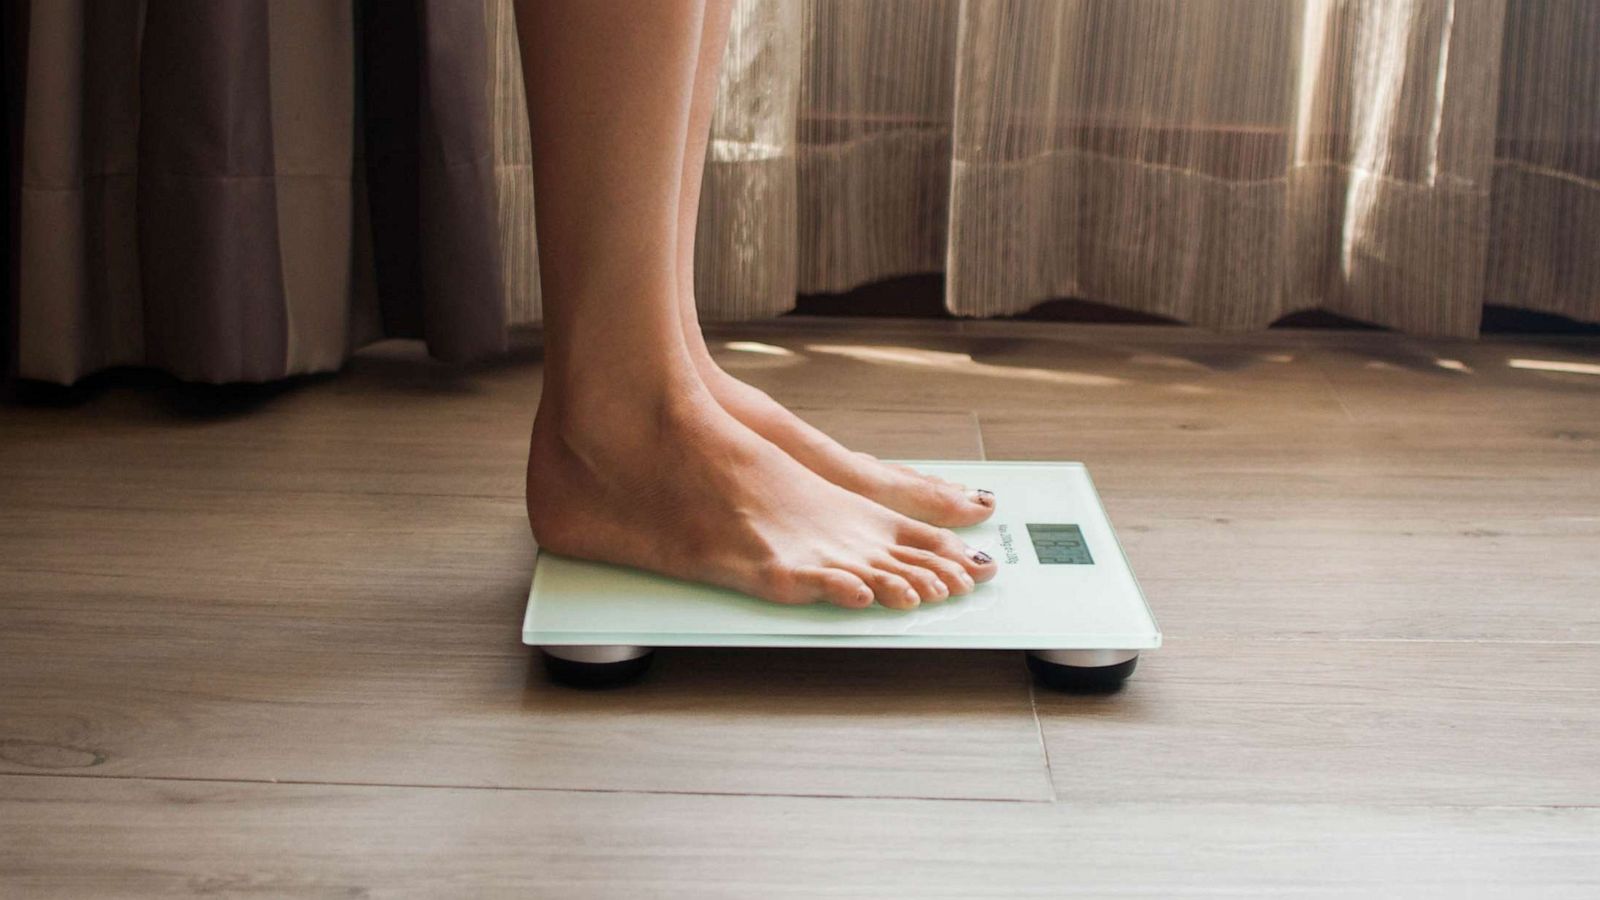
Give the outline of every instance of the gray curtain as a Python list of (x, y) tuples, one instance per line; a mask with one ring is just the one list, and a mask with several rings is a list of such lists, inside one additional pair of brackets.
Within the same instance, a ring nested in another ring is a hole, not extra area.
[[(1600, 320), (1600, 3), (1571, 0), (741, 0), (735, 15), (702, 200), (698, 293), (707, 318), (758, 318), (791, 308), (796, 292), (835, 292), (896, 274), (945, 271), (949, 309), (967, 316), (1017, 312), (1049, 297), (1080, 297), (1223, 329), (1257, 329), (1290, 312), (1317, 307), (1418, 333), (1473, 336), (1486, 302)], [(15, 192), (15, 355), (22, 376), (65, 382), (112, 364), (150, 364), (202, 381), (256, 380), (335, 368), (353, 348), (384, 336), (420, 337), (443, 359), (495, 353), (508, 327), (539, 320), (526, 126), (509, 0), (137, 0), (10, 0), (22, 4), (21, 185)]]
[(532, 310), (532, 213), (525, 116), (505, 84), (517, 65), (508, 0), (379, 0), (340, 3), (327, 0), (13, 0), (18, 27), (6, 49), (26, 60), (19, 107), (20, 185), (15, 192), (14, 355), (20, 376), (64, 383), (109, 366), (148, 364), (198, 382), (256, 381), (337, 368), (353, 349), (384, 337), (421, 337), (435, 356), (456, 361), (500, 352), (509, 321)]

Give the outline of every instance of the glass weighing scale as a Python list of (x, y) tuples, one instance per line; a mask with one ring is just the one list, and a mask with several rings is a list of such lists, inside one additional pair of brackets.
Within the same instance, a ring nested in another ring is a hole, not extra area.
[(1016, 649), (1026, 651), (1026, 664), (1041, 684), (1067, 690), (1115, 690), (1133, 671), (1140, 651), (1160, 647), (1161, 633), (1128, 564), (1084, 465), (1070, 462), (929, 462), (906, 462), (913, 468), (960, 483), (983, 486), (997, 494), (997, 511), (986, 523), (954, 530), (972, 546), (988, 553), (1000, 564), (997, 575), (968, 594), (902, 611), (873, 606), (852, 610), (823, 603), (804, 606), (776, 605), (720, 588), (685, 582), (632, 569), (539, 552), (523, 626), (523, 642), (539, 649), (554, 680), (586, 687), (622, 683), (644, 672), (659, 647)]

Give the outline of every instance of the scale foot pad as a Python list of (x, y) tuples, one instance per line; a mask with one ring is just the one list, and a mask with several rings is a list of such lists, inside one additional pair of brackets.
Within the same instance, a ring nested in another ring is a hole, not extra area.
[(655, 654), (651, 651), (633, 658), (610, 662), (591, 662), (566, 659), (547, 652), (541, 652), (550, 679), (566, 686), (591, 689), (621, 686), (632, 682), (641, 677), (650, 666)]
[(1040, 685), (1056, 690), (1075, 693), (1110, 693), (1119, 690), (1136, 667), (1138, 660), (1136, 655), (1124, 661), (1104, 666), (1079, 666), (1054, 663), (1031, 654), (1025, 654), (1028, 669)]

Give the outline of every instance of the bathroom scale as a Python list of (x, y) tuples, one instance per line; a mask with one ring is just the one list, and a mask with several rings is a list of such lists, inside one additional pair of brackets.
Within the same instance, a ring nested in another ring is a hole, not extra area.
[(676, 580), (634, 569), (538, 552), (523, 627), (523, 642), (538, 649), (553, 679), (572, 685), (601, 686), (626, 682), (645, 672), (656, 648), (730, 647), (1020, 650), (1038, 682), (1065, 690), (1114, 690), (1132, 673), (1141, 651), (1160, 647), (1162, 637), (1084, 465), (1074, 462), (968, 462), (908, 461), (903, 464), (955, 482), (987, 488), (997, 495), (996, 512), (987, 522), (954, 530), (972, 547), (985, 551), (999, 563), (997, 576), (967, 594), (901, 611), (882, 607), (847, 609), (824, 603), (800, 606), (777, 605), (721, 588)]

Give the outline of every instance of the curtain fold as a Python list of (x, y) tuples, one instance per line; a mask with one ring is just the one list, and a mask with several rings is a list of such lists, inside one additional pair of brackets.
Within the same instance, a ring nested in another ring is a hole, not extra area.
[(1507, 3), (1491, 215), (1486, 297), (1493, 301), (1590, 321), (1600, 319), (1600, 171), (1600, 14), (1591, 0), (1515, 0)]
[[(293, 192), (309, 174), (289, 159), (279, 168), (273, 66), (268, 54), (272, 26), (266, 4), (215, 4), (205, 0), (157, 0), (147, 6), (137, 79), (140, 118), (130, 130), (136, 146), (132, 203), (145, 361), (191, 377), (218, 370), (238, 373), (239, 380), (262, 380), (280, 376), (287, 353), (286, 263), (296, 248), (285, 246), (277, 186)], [(127, 236), (109, 230), (95, 242), (106, 249)], [(99, 24), (98, 6), (84, 9), (90, 23)], [(100, 40), (119, 40), (120, 32), (97, 35)], [(305, 225), (314, 228), (323, 222), (308, 215)], [(98, 42), (86, 49), (91, 64)]]
[(16, 357), (20, 376), (64, 383), (111, 365), (149, 365), (198, 382), (258, 381), (337, 368), (353, 349), (386, 336), (419, 337), (443, 360), (476, 359), (502, 350), (510, 313), (528, 308), (526, 251), (501, 241), (533, 241), (525, 138), (500, 141), (518, 130), (493, 109), (507, 63), (494, 44), (509, 25), (509, 0), (405, 0), (349, 4), (310, 0), (55, 0), (29, 3), (17, 218)]
[[(1287, 313), (1316, 307), (1417, 333), (1472, 336), (1487, 302), (1600, 320), (1600, 5), (1574, 0), (739, 0), (726, 58), (701, 201), (696, 287), (706, 319), (769, 316), (792, 308), (796, 292), (835, 292), (897, 274), (945, 271), (948, 308), (973, 317), (1018, 312), (1048, 298), (1079, 297), (1222, 329), (1259, 329)], [(424, 339), (435, 356), (458, 361), (498, 353), (509, 327), (540, 320), (527, 129), (510, 0), (127, 0), (10, 0), (11, 111), (19, 154), (9, 319), (19, 375), (64, 383), (113, 364), (155, 365), (196, 381), (260, 380), (336, 368), (354, 348), (388, 335)]]

